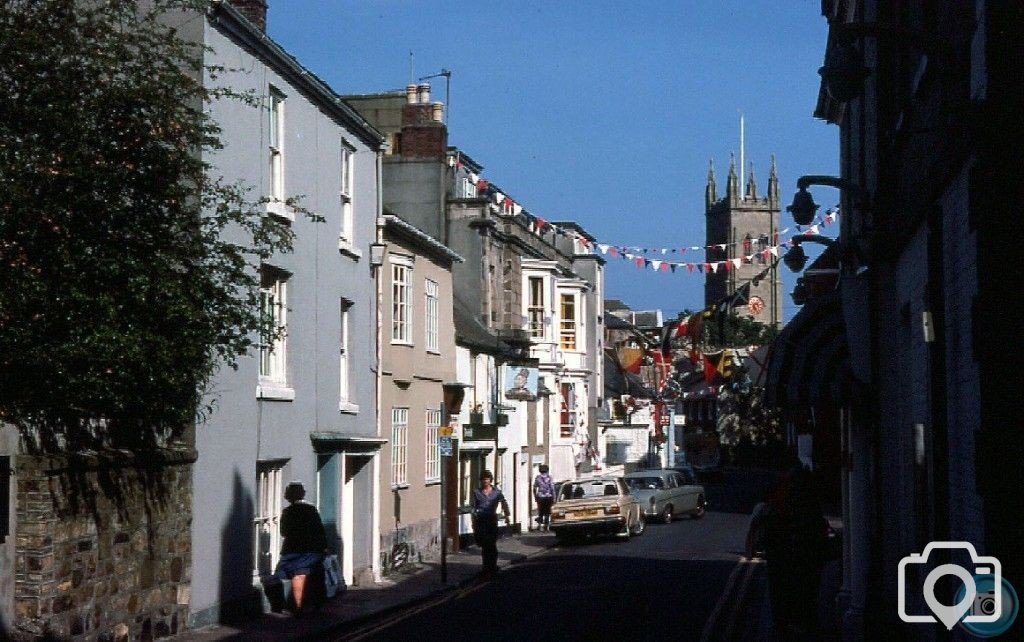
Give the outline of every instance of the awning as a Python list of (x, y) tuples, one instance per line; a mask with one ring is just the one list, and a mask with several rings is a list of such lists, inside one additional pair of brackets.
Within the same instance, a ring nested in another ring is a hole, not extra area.
[(805, 304), (801, 310), (782, 330), (770, 347), (764, 393), (764, 401), (768, 406), (782, 407), (812, 404), (823, 401), (842, 402), (848, 399), (852, 382), (849, 351), (840, 293), (836, 291), (815, 298)]
[(379, 437), (334, 431), (320, 431), (309, 433), (315, 451), (324, 453), (337, 452), (360, 454), (372, 454), (379, 450), (388, 440)]

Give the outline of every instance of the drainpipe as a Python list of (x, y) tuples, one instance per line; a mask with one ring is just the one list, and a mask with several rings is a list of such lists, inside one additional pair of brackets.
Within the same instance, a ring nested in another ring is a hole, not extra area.
[[(381, 417), (382, 387), (382, 353), (383, 329), (382, 313), (383, 297), (382, 266), (371, 267), (374, 273), (375, 295), (375, 378), (375, 421), (377, 437), (382, 437)], [(382, 572), (380, 554), (380, 513), (381, 499), (380, 484), (382, 468), (380, 449), (374, 454), (371, 541), (372, 571), (375, 584), (382, 582)], [(382, 180), (382, 169), (383, 149), (378, 149), (376, 153), (375, 184), (377, 193), (375, 219), (375, 243), (383, 244), (384, 220), (383, 215)]]

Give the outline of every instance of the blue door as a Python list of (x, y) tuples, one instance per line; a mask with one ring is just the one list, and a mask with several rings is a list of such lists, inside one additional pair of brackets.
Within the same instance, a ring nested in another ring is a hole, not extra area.
[(330, 549), (336, 554), (340, 549), (339, 501), (340, 495), (339, 453), (317, 455), (317, 461), (318, 507), (325, 529)]

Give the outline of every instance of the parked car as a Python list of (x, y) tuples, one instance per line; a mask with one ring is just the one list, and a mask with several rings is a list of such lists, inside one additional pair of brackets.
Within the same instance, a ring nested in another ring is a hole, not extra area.
[(637, 496), (647, 517), (659, 519), (665, 523), (670, 523), (676, 515), (686, 513), (695, 518), (702, 518), (706, 510), (706, 501), (704, 488), (695, 481), (692, 471), (668, 469), (657, 469), (631, 473), (625, 476), (625, 480), (632, 493)]
[(631, 535), (641, 535), (647, 527), (640, 502), (629, 490), (621, 477), (602, 477), (585, 480), (564, 482), (560, 487), (552, 510), (550, 528), (560, 542), (581, 538), (593, 534), (614, 534), (627, 541)]

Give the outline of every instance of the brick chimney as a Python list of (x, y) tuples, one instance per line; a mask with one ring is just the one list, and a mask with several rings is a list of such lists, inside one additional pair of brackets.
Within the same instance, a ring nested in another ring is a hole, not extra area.
[(396, 152), (405, 158), (428, 159), (426, 158), (443, 159), (447, 157), (447, 130), (443, 122), (443, 104), (430, 101), (430, 86), (427, 82), (417, 85), (409, 84), (406, 89), (407, 102), (402, 106), (400, 145), (396, 145)]
[(255, 26), (262, 31), (266, 33), (267, 0), (228, 0), (228, 3), (246, 18)]

